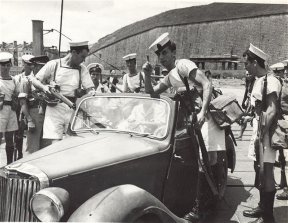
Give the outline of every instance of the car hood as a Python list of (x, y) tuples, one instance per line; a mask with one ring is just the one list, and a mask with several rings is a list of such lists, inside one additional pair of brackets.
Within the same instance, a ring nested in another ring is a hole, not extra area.
[(123, 162), (161, 152), (167, 148), (168, 144), (167, 140), (161, 141), (140, 136), (132, 136), (128, 134), (102, 133), (93, 136), (91, 133), (85, 133), (78, 136), (70, 136), (58, 142), (15, 162), (16, 163), (27, 163), (37, 167), (47, 175), (50, 180), (68, 175), (84, 172), (121, 162)]

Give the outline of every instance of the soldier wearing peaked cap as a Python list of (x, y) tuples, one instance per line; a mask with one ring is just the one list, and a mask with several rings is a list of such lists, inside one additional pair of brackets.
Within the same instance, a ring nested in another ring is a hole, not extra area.
[[(280, 62), (279, 62), (270, 66), (270, 69), (272, 69), (276, 76), (279, 80), (280, 81), (282, 86), (280, 103), (281, 105), (281, 110), (283, 118), (288, 121), (288, 80), (287, 71), (288, 69), (287, 64), (288, 60)], [(284, 175), (282, 176), (282, 172), (284, 170), (285, 172), (286, 162), (285, 156), (283, 150), (284, 149), (279, 149), (279, 154), (278, 158), (279, 162), (281, 165), (281, 179), (280, 186), (283, 186), (283, 192), (279, 194), (276, 195), (276, 198), (280, 200), (288, 200), (288, 188), (284, 181), (282, 183), (282, 177), (284, 177), (288, 177)]]
[(104, 69), (104, 68), (101, 64), (97, 63), (90, 63), (87, 67), (88, 70), (90, 74), (92, 80), (94, 84), (95, 90), (96, 88), (96, 93), (105, 93), (110, 92), (107, 86), (103, 85), (102, 82), (102, 72)]
[[(202, 96), (193, 91), (193, 96), (195, 100), (191, 99), (197, 113), (197, 121), (196, 125), (200, 128), (208, 154), (210, 164), (213, 175), (217, 173), (220, 167), (217, 163), (217, 151), (221, 151), (225, 150), (225, 132), (219, 128), (208, 113), (208, 105), (211, 99), (212, 89), (212, 83), (207, 78), (203, 72), (199, 70), (195, 63), (189, 60), (185, 59), (176, 60), (176, 45), (169, 37), (168, 33), (163, 33), (149, 48), (151, 49), (156, 53), (161, 64), (163, 66), (169, 71), (168, 75), (163, 78), (158, 85), (152, 87), (151, 80), (152, 66), (148, 62), (143, 65), (143, 69), (145, 74), (145, 84), (146, 92), (152, 94), (158, 94), (163, 92), (172, 86), (176, 92), (186, 91), (184, 80), (186, 78), (190, 89), (196, 88), (201, 93), (202, 91)], [(211, 189), (206, 179), (205, 172), (201, 168), (198, 175), (197, 195), (191, 212), (187, 214), (184, 218), (189, 221), (194, 222), (198, 221), (204, 217), (205, 213), (209, 212), (209, 207), (213, 201), (214, 202)], [(203, 99), (201, 102), (201, 96)]]
[(42, 68), (49, 59), (46, 55), (41, 56), (33, 57), (28, 61), (34, 65), (33, 72), (21, 79), (18, 98), (21, 106), (21, 110), (24, 115), (27, 122), (28, 129), (27, 134), (27, 145), (26, 150), (28, 153), (32, 153), (39, 150), (39, 149), (43, 148), (42, 137), (42, 133), (44, 118), (44, 114), (42, 111), (42, 101), (32, 93), (36, 90), (32, 83), (32, 79), (35, 78), (35, 74)]
[[(22, 112), (21, 111), (21, 107), (19, 103), (16, 109), (16, 111), (19, 128), (15, 133), (14, 137), (15, 145), (18, 154), (17, 159), (21, 159), (23, 156), (22, 149), (23, 151), (23, 145), (24, 129), (25, 127), (23, 121), (24, 121), (24, 117)], [(30, 60), (35, 56), (28, 54), (22, 55), (22, 59), (24, 68), (24, 72), (21, 73), (15, 76), (15, 80), (16, 80), (19, 86), (20, 86), (22, 81), (28, 77), (32, 72), (34, 68), (34, 64)], [(34, 128), (35, 124), (29, 115), (27, 118), (29, 127)]]
[[(243, 54), (244, 58), (245, 69), (252, 75), (256, 77), (256, 78), (251, 95), (251, 103), (255, 108), (255, 117), (253, 121), (254, 135), (252, 136), (255, 140), (255, 144), (254, 151), (249, 151), (250, 156), (255, 160), (254, 166), (256, 174), (255, 179), (255, 185), (258, 189), (260, 193), (260, 201), (257, 207), (250, 210), (244, 210), (243, 215), (247, 217), (259, 217), (254, 222), (260, 223), (265, 222), (275, 222), (273, 214), (273, 207), (275, 194), (276, 190), (275, 187), (273, 166), (276, 158), (276, 150), (273, 150), (270, 143), (271, 139), (271, 135), (277, 112), (279, 108), (277, 103), (281, 89), (281, 85), (279, 81), (270, 70), (268, 70), (265, 62), (267, 61), (268, 55), (263, 51), (252, 44), (250, 44), (249, 49)], [(264, 102), (266, 106), (262, 106)]]
[(17, 91), (18, 86), (16, 80), (9, 75), (10, 69), (12, 65), (12, 54), (5, 52), (0, 52), (0, 138), (1, 140), (4, 132), (5, 134), (6, 147), (5, 147), (7, 159), (7, 164), (13, 163), (13, 158), (14, 144), (13, 139), (14, 131), (18, 130), (18, 126), (16, 114), (15, 110), (13, 108), (12, 100), (13, 96)]
[(142, 88), (143, 90), (144, 84), (144, 78), (141, 72), (137, 72), (136, 62), (136, 58), (137, 54), (136, 53), (132, 53), (123, 57), (123, 58), (125, 61), (129, 72), (124, 75), (123, 78), (123, 92), (133, 92), (137, 93), (141, 91)]
[(285, 66), (284, 63), (280, 62), (275, 64), (274, 64), (270, 66), (270, 69), (272, 69), (276, 76), (282, 79), (284, 79), (285, 73), (284, 75), (285, 70)]
[[(32, 82), (35, 87), (49, 94), (51, 86), (55, 86), (59, 92), (73, 102), (75, 102), (77, 98), (82, 96), (83, 91), (90, 94), (95, 94), (95, 88), (88, 71), (86, 67), (83, 63), (89, 52), (88, 41), (82, 42), (70, 42), (70, 53), (63, 58), (49, 61), (36, 75)], [(43, 139), (50, 139), (52, 143), (61, 140), (63, 137), (63, 132), (66, 132), (69, 124), (70, 117), (72, 114), (73, 110), (69, 108), (66, 104), (61, 102), (54, 106), (47, 105), (44, 122), (43, 133)]]

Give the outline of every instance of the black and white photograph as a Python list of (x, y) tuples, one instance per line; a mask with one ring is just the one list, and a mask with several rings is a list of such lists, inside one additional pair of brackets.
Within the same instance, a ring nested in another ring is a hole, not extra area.
[(288, 218), (288, 40), (288, 0), (89, 0), (0, 0), (0, 218), (0, 222), (122, 222), (145, 223), (286, 223)]

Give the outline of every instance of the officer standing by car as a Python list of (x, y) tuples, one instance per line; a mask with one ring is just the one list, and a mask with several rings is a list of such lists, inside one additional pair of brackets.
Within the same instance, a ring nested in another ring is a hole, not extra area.
[[(256, 223), (271, 223), (275, 222), (273, 214), (274, 199), (276, 191), (274, 177), (274, 165), (276, 158), (276, 150), (272, 149), (271, 144), (271, 131), (275, 122), (277, 111), (279, 109), (278, 104), (278, 100), (281, 88), (281, 85), (279, 81), (274, 75), (272, 71), (266, 68), (265, 62), (267, 61), (268, 55), (260, 49), (251, 44), (250, 45), (249, 49), (243, 54), (244, 58), (245, 69), (252, 75), (256, 77), (256, 78), (251, 95), (251, 103), (255, 108), (255, 117), (253, 121), (253, 126), (257, 127), (257, 137), (255, 137), (254, 157), (258, 164), (258, 168), (255, 169), (258, 182), (256, 182), (256, 186), (259, 190), (260, 194), (260, 201), (257, 207), (250, 210), (244, 210), (243, 215), (247, 217), (259, 217), (254, 221), (250, 221)], [(263, 91), (266, 91), (266, 93), (263, 98)], [(267, 104), (264, 109), (263, 103)], [(265, 86), (265, 82), (268, 84)]]
[(123, 78), (123, 92), (139, 93), (141, 90), (141, 88), (144, 92), (144, 78), (142, 73), (141, 72), (137, 72), (136, 59), (137, 54), (136, 53), (132, 53), (123, 57), (123, 58), (125, 61), (129, 72), (124, 75)]
[(27, 125), (28, 129), (27, 134), (27, 145), (26, 150), (29, 154), (37, 151), (43, 147), (42, 138), (42, 134), (44, 118), (44, 113), (42, 110), (42, 102), (39, 97), (32, 93), (36, 90), (31, 81), (41, 68), (50, 60), (47, 56), (38, 56), (30, 59), (29, 61), (34, 64), (34, 70), (29, 74), (31, 75), (26, 76), (21, 79), (19, 93), (18, 97), (20, 102), (22, 113), (24, 114), (27, 121)]
[(13, 55), (9, 53), (5, 52), (0, 52), (0, 136), (1, 140), (4, 132), (5, 134), (6, 147), (5, 147), (7, 159), (7, 164), (13, 163), (13, 157), (14, 147), (13, 136), (15, 131), (18, 130), (18, 125), (17, 120), (16, 113), (12, 106), (12, 99), (13, 95), (17, 90), (18, 86), (15, 80), (9, 74), (10, 69), (12, 65), (12, 60)]
[(96, 93), (105, 93), (110, 92), (109, 88), (101, 83), (102, 81), (102, 72), (104, 69), (103, 65), (102, 65), (98, 63), (90, 63), (87, 67), (88, 70), (92, 80), (94, 84), (95, 90), (96, 88)]
[[(32, 82), (35, 87), (44, 91), (46, 94), (51, 94), (49, 84), (56, 87), (54, 88), (74, 103), (76, 99), (82, 96), (86, 93), (93, 94), (95, 93), (95, 88), (87, 69), (85, 65), (82, 64), (87, 56), (89, 51), (88, 44), (88, 40), (83, 42), (70, 42), (70, 53), (63, 58), (50, 61), (37, 73), (36, 78), (34, 78)], [(67, 131), (71, 115), (73, 111), (69, 106), (64, 103), (60, 102), (53, 106), (48, 103), (45, 114), (43, 133), (43, 138), (50, 139), (52, 143), (60, 140), (63, 138), (63, 134)]]
[[(196, 112), (198, 109), (197, 122), (196, 124), (201, 130), (207, 151), (212, 172), (216, 174), (218, 170), (217, 159), (217, 151), (225, 150), (225, 132), (218, 127), (211, 117), (211, 115), (207, 112), (212, 93), (212, 84), (206, 77), (203, 72), (198, 69), (194, 62), (186, 59), (176, 60), (176, 44), (169, 38), (168, 33), (164, 33), (148, 48), (153, 49), (155, 53), (156, 53), (161, 64), (169, 71), (168, 75), (163, 78), (158, 85), (152, 87), (151, 81), (152, 67), (150, 63), (148, 62), (143, 65), (143, 69), (145, 74), (145, 85), (146, 93), (155, 94), (159, 94), (172, 87), (178, 92), (186, 90), (185, 86), (182, 79), (187, 78), (190, 89), (194, 86), (199, 92), (203, 92), (202, 95), (203, 100), (201, 107), (200, 96), (199, 94), (194, 102)], [(210, 188), (203, 170), (200, 170), (199, 173), (196, 199), (191, 212), (184, 217), (187, 221), (196, 222), (203, 218), (204, 216), (209, 210), (210, 201), (213, 200)]]
[[(23, 147), (23, 143), (24, 131), (25, 127), (24, 120), (23, 112), (21, 110), (20, 99), (17, 107), (16, 110), (17, 119), (19, 128), (16, 132), (15, 130), (14, 139), (15, 145), (17, 152), (17, 159), (21, 159), (23, 156), (23, 151), (22, 153)], [(15, 76), (15, 79), (19, 86), (23, 79), (24, 79), (31, 74), (34, 68), (34, 64), (29, 60), (35, 56), (28, 54), (26, 54), (22, 56), (22, 60), (24, 67), (24, 72), (21, 73)], [(29, 127), (34, 128), (35, 126), (34, 122), (31, 120), (30, 119), (28, 123)]]

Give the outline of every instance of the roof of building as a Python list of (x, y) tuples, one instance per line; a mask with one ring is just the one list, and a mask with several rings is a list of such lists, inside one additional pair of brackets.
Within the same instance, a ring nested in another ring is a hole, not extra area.
[(212, 4), (176, 9), (168, 11), (162, 13), (148, 18), (134, 23), (117, 30), (113, 33), (106, 36), (102, 38), (96, 43), (92, 46), (91, 51), (94, 52), (124, 39), (155, 28), (160, 27), (181, 25), (197, 23), (221, 21), (227, 20), (247, 18), (284, 14), (288, 13), (288, 4), (267, 4), (245, 3), (212, 3)]

